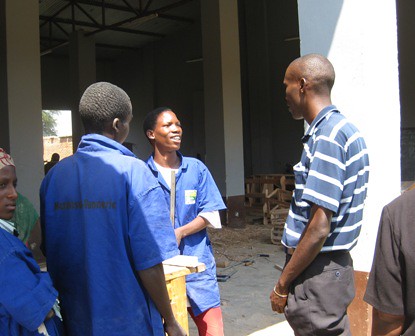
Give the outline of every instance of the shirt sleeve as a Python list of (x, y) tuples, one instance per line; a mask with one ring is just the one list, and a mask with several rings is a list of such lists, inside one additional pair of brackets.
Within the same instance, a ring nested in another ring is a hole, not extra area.
[(402, 286), (402, 271), (399, 259), (400, 258), (399, 233), (395, 230), (387, 207), (385, 207), (382, 213), (377, 239), (374, 259), (368, 282), (364, 300), (380, 311), (395, 315), (404, 315), (404, 308)]
[(212, 176), (207, 167), (202, 164), (199, 180), (199, 186), (197, 202), (199, 214), (213, 211), (227, 209), (222, 199), (222, 197), (216, 184)]
[(199, 214), (200, 217), (202, 217), (208, 221), (208, 226), (213, 228), (218, 229), (222, 227), (220, 218), (219, 213), (218, 211), (212, 211), (210, 212), (204, 212)]
[(51, 279), (47, 273), (43, 272), (34, 272), (33, 266), (27, 259), (29, 256), (19, 252), (12, 252), (3, 258), (0, 262), (0, 303), (16, 322), (31, 331), (35, 331), (43, 322), (46, 316), (55, 303), (57, 296), (57, 291), (53, 288)]
[(306, 154), (311, 156), (309, 169), (307, 179), (302, 198), (306, 201), (323, 207), (337, 213), (340, 204), (343, 188), (345, 176), (345, 165), (346, 157), (344, 149), (336, 142), (323, 136), (315, 142), (312, 154), (306, 151)]

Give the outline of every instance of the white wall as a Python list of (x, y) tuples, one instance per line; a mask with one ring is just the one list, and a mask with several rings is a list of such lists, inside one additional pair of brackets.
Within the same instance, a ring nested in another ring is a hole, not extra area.
[(364, 216), (364, 223), (358, 245), (352, 252), (356, 271), (370, 271), (381, 208), (400, 193), (400, 111), (398, 73), (396, 12), (395, 1), (362, 0), (298, 0), (301, 47), (301, 55), (314, 52), (321, 53), (330, 59), (336, 69), (336, 81), (332, 97), (335, 105), (358, 127), (365, 138), (369, 151), (371, 168), (367, 203)]

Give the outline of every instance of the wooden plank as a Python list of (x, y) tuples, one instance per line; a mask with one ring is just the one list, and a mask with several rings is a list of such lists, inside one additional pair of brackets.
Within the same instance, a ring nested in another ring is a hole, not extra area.
[(166, 285), (173, 313), (177, 321), (186, 332), (187, 335), (189, 335), (188, 314), (187, 310), (187, 306), (186, 285), (184, 276), (176, 277), (166, 281)]
[(192, 273), (190, 269), (187, 268), (182, 266), (164, 265), (163, 265), (165, 276), (165, 280), (168, 281), (178, 277), (184, 276)]
[(265, 193), (258, 192), (256, 193), (247, 193), (246, 192), (245, 197), (250, 198), (256, 198), (261, 199), (259, 198), (264, 198), (266, 197)]
[(247, 178), (245, 179), (245, 183), (254, 184), (278, 184), (280, 183), (280, 179), (279, 177), (277, 178)]
[[(192, 273), (205, 271), (206, 267), (204, 263), (197, 262), (193, 261), (195, 257), (180, 255), (166, 260), (163, 264), (167, 290), (169, 295), (171, 307), (174, 315), (179, 324), (183, 327), (188, 336), (189, 334), (188, 318), (187, 307), (187, 300), (186, 289), (185, 276)], [(190, 266), (183, 266), (187, 261)], [(181, 265), (174, 265), (175, 262)]]

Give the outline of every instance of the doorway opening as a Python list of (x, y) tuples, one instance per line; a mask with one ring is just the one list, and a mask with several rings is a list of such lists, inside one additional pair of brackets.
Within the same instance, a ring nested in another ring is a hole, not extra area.
[(72, 118), (70, 110), (42, 110), (43, 138), (43, 158), (45, 166), (45, 174), (57, 162), (64, 158), (73, 154), (72, 137)]

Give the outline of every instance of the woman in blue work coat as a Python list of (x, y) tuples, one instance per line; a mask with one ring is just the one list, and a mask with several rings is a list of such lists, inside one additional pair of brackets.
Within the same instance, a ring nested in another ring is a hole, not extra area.
[(174, 225), (177, 242), (182, 255), (197, 256), (199, 261), (206, 265), (206, 271), (199, 273), (191, 274), (186, 277), (186, 287), (188, 299), (190, 306), (188, 310), (198, 328), (199, 335), (223, 336), (223, 324), (218, 284), (216, 278), (216, 266), (210, 241), (206, 230), (207, 226), (221, 228), (220, 216), (218, 211), (226, 208), (224, 204), (220, 193), (207, 167), (200, 161), (194, 158), (182, 156), (179, 152), (182, 138), (182, 128), (180, 122), (175, 114), (170, 108), (162, 107), (154, 110), (147, 115), (144, 121), (143, 129), (153, 148), (153, 153), (147, 161), (148, 166), (158, 180), (164, 192), (166, 200), (169, 204), (172, 184), (172, 171), (175, 171), (175, 180), (173, 184), (175, 188)]
[(0, 335), (17, 336), (31, 336), (46, 335), (51, 336), (62, 335), (62, 327), (57, 306), (57, 292), (54, 288), (48, 273), (41, 271), (28, 248), (20, 241), (14, 223), (10, 221), (16, 208), (16, 202), (18, 195), (16, 189), (17, 178), (13, 159), (0, 147), (0, 289)]

